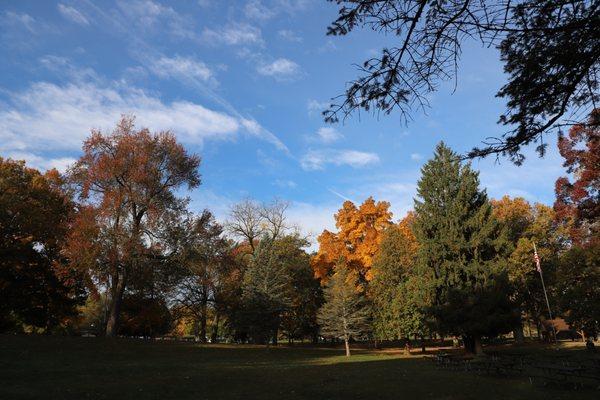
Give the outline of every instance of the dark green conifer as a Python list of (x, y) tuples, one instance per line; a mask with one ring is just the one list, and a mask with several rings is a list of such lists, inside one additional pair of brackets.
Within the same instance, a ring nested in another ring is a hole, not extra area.
[(419, 273), (431, 294), (433, 305), (427, 310), (433, 321), (435, 327), (440, 333), (462, 336), (467, 350), (477, 353), (481, 352), (481, 336), (490, 337), (510, 331), (517, 316), (510, 300), (510, 292), (503, 254), (506, 241), (497, 222), (492, 214), (492, 209), (485, 192), (479, 189), (478, 173), (467, 164), (463, 165), (458, 155), (442, 143), (437, 146), (434, 158), (422, 167), (422, 176), (418, 184), (418, 197), (415, 201), (416, 220), (413, 228), (419, 244)]

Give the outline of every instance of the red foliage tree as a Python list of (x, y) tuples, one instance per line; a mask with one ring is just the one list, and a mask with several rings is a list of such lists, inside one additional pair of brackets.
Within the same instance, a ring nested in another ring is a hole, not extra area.
[(182, 187), (195, 188), (201, 183), (198, 168), (201, 160), (195, 155), (189, 155), (171, 132), (150, 133), (148, 129), (134, 130), (134, 117), (123, 117), (110, 135), (95, 130), (84, 143), (82, 156), (71, 170), (71, 179), (78, 189), (82, 204), (81, 211), (71, 233), (69, 248), (72, 261), (90, 272), (92, 277), (108, 288), (109, 298), (109, 311), (106, 333), (109, 337), (116, 334), (120, 309), (125, 290), (135, 277), (145, 276), (144, 272), (156, 264), (152, 260), (168, 251), (167, 247), (174, 231), (171, 227), (186, 213), (186, 199), (177, 197), (176, 192)]
[(600, 109), (596, 109), (591, 113), (587, 123), (574, 126), (570, 130), (567, 136), (560, 136), (558, 143), (559, 150), (565, 161), (563, 165), (572, 176), (572, 181), (567, 177), (560, 177), (556, 182), (555, 189), (557, 197), (554, 206), (557, 218), (570, 224), (570, 236), (574, 243), (586, 245), (598, 240), (599, 231), (598, 224), (600, 213)]

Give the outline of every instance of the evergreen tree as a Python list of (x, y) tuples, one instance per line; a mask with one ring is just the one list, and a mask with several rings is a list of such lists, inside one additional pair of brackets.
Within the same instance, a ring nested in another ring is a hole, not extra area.
[(507, 241), (492, 213), (492, 208), (485, 192), (479, 189), (478, 173), (472, 170), (469, 164), (462, 165), (457, 154), (442, 143), (437, 146), (434, 158), (422, 168), (422, 176), (418, 184), (418, 197), (415, 201), (416, 220), (413, 228), (419, 244), (419, 263), (420, 275), (430, 291), (434, 303), (427, 310), (440, 333), (462, 336), (467, 350), (477, 353), (481, 352), (481, 337), (509, 332), (518, 317), (510, 300), (510, 292), (503, 255)]
[[(240, 321), (254, 341), (258, 343), (268, 343), (272, 338), (276, 343), (282, 313), (291, 307), (292, 289), (290, 273), (290, 264), (297, 255), (297, 251), (302, 251), (300, 239), (294, 236), (274, 240), (265, 236), (256, 246), (245, 274), (242, 289), (243, 308)], [(308, 262), (307, 257), (304, 262)]]
[(400, 339), (407, 338), (412, 335), (422, 337), (427, 331), (424, 315), (422, 309), (426, 302), (419, 289), (418, 282), (414, 274), (417, 260), (416, 256), (418, 245), (411, 228), (415, 218), (414, 213), (410, 213), (400, 223), (389, 228), (385, 233), (378, 253), (372, 266), (374, 278), (369, 288), (369, 295), (373, 303), (373, 324), (375, 337), (381, 339)]
[(349, 342), (351, 338), (355, 339), (365, 335), (370, 331), (370, 327), (371, 313), (363, 293), (357, 290), (358, 284), (358, 277), (356, 273), (350, 271), (341, 264), (338, 264), (335, 268), (335, 272), (329, 281), (324, 291), (325, 303), (319, 311), (317, 318), (321, 328), (321, 334), (326, 337), (343, 339), (345, 344), (346, 356), (350, 356), (350, 351)]

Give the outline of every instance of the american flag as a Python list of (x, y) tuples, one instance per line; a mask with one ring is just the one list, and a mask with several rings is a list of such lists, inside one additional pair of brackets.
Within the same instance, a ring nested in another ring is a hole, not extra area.
[(537, 272), (541, 273), (542, 272), (541, 268), (540, 259), (537, 252), (536, 248), (534, 246), (534, 260), (536, 264), (536, 266)]

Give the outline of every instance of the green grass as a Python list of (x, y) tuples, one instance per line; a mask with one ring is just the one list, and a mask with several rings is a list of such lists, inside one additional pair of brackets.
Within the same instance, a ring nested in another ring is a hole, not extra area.
[(486, 399), (597, 399), (598, 391), (577, 392), (575, 397), (571, 391), (533, 386), (526, 380), (483, 377), (460, 372), (437, 370), (432, 362), (416, 357), (407, 358), (388, 352), (361, 352), (348, 359), (342, 355), (341, 350), (300, 348), (269, 348), (246, 346), (199, 346), (191, 343), (153, 342), (120, 339), (47, 337), (37, 336), (7, 336), (0, 336), (0, 399), (289, 399)]

